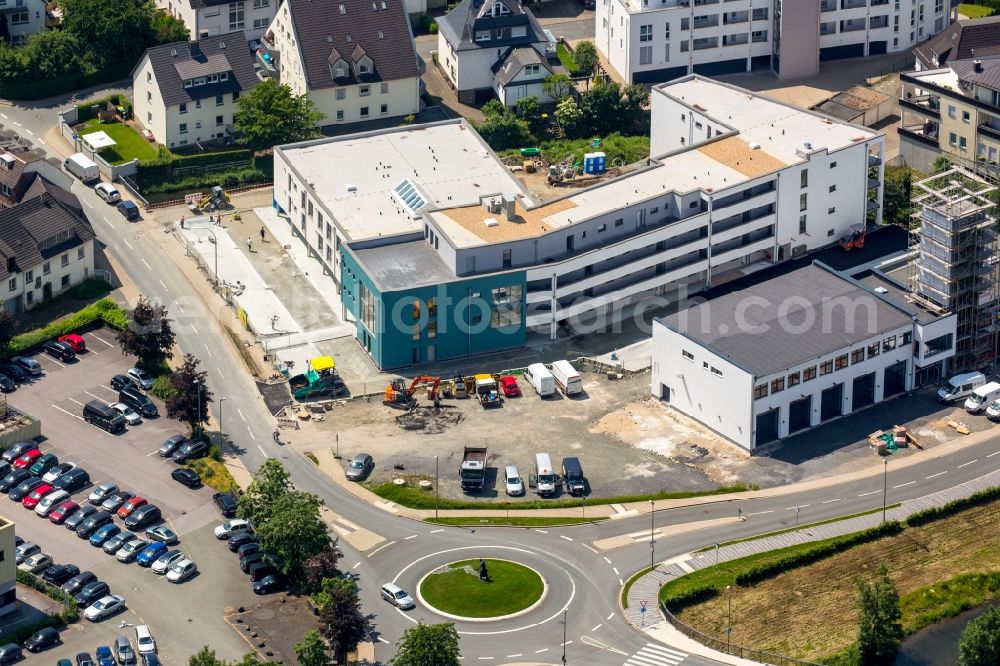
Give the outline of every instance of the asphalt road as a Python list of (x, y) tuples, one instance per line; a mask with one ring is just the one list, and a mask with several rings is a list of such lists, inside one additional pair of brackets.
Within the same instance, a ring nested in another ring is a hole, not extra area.
[[(422, 574), (447, 560), (482, 556), (518, 559), (543, 571), (551, 585), (549, 597), (537, 610), (516, 619), (495, 623), (458, 623), (466, 663), (561, 662), (563, 646), (563, 610), (566, 614), (566, 664), (619, 665), (641, 650), (647, 666), (715, 663), (695, 656), (651, 656), (645, 637), (628, 626), (617, 610), (621, 581), (650, 562), (650, 545), (644, 534), (651, 526), (650, 515), (564, 529), (443, 528), (399, 518), (359, 500), (329, 481), (312, 462), (272, 442), (273, 420), (212, 312), (219, 304), (204, 305), (194, 294), (190, 280), (203, 280), (190, 264), (175, 264), (161, 249), (173, 239), (149, 222), (127, 223), (85, 186), (76, 183), (73, 191), (82, 199), (96, 231), (142, 293), (167, 305), (174, 320), (180, 348), (201, 358), (209, 370), (209, 383), (215, 394), (214, 412), (225, 396), (225, 429), (251, 471), (267, 457), (280, 458), (299, 488), (316, 493), (339, 514), (386, 537), (386, 544), (361, 554), (342, 541), (344, 568), (358, 575), (365, 612), (373, 614), (373, 635), (379, 642), (377, 657), (387, 661), (399, 636), (418, 619), (438, 620), (424, 608), (402, 613), (382, 602), (377, 593), (380, 583), (394, 579), (411, 591)], [(740, 508), (748, 521), (657, 540), (654, 557), (660, 561), (718, 541), (789, 527), (797, 518), (804, 523), (881, 506), (883, 481), (880, 475), (868, 479), (774, 498), (735, 502), (722, 498), (716, 503), (653, 513), (652, 527), (734, 516)], [(895, 471), (890, 464), (886, 480), (889, 504), (946, 488), (994, 470), (1000, 462), (999, 438), (942, 457)], [(8, 107), (0, 109), (0, 123), (18, 122), (32, 136), (40, 136), (54, 120), (50, 114)], [(178, 619), (170, 629), (188, 635), (191, 652), (204, 642), (229, 642)], [(635, 534), (633, 545), (602, 554), (590, 542), (621, 534)], [(238, 589), (226, 587), (226, 594), (238, 594)]]

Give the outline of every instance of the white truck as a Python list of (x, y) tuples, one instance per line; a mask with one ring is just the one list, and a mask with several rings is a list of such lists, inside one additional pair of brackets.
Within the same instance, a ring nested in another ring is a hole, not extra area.
[(67, 158), (64, 162), (64, 168), (83, 182), (88, 184), (101, 179), (98, 165), (83, 153), (76, 153)]
[(985, 409), (1000, 398), (1000, 383), (994, 382), (990, 382), (974, 390), (972, 394), (966, 401), (964, 405), (965, 409), (971, 413), (977, 413)]
[(558, 388), (567, 396), (571, 396), (583, 393), (582, 380), (580, 375), (567, 360), (558, 360), (553, 363), (551, 367), (551, 373)]

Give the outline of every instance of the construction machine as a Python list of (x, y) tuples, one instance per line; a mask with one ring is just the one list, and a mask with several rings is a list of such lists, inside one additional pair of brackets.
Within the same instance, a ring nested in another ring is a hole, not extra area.
[(220, 186), (213, 186), (211, 192), (200, 201), (199, 207), (204, 211), (222, 210), (229, 206), (230, 198), (229, 194)]
[(856, 248), (863, 248), (865, 243), (866, 231), (865, 225), (862, 224), (852, 225), (852, 230), (850, 234), (841, 238), (839, 244), (846, 252)]
[(474, 376), (475, 384), (475, 391), (478, 399), (483, 408), (499, 407), (502, 403), (497, 381), (492, 374), (478, 374)]
[(419, 384), (426, 383), (430, 384), (427, 390), (427, 397), (436, 403), (439, 398), (438, 391), (441, 381), (441, 377), (425, 376), (418, 376), (407, 386), (404, 379), (396, 379), (385, 388), (383, 404), (399, 410), (409, 411), (417, 407), (417, 402), (413, 396)]

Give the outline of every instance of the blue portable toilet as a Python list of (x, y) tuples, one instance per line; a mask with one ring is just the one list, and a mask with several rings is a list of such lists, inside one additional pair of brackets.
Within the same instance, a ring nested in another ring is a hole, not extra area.
[(593, 152), (584, 154), (584, 173), (594, 175), (606, 172), (606, 156), (604, 152)]

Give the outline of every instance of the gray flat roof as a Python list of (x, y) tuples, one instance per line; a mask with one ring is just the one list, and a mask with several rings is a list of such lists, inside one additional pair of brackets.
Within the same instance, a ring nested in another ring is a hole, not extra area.
[(434, 249), (424, 240), (413, 241), (370, 248), (351, 249), (367, 275), (374, 281), (381, 291), (394, 291), (438, 284), (455, 280), (456, 276), (451, 272)]
[(908, 276), (908, 267), (904, 266), (888, 273), (888, 277), (872, 272), (863, 275), (858, 278), (859, 282), (877, 291), (884, 290), (884, 295), (892, 299), (894, 303), (916, 317), (919, 323), (926, 324), (938, 320), (943, 316), (929, 310), (910, 300), (908, 291), (897, 282), (897, 280), (906, 280)]
[(828, 355), (880, 334), (901, 328), (913, 321), (908, 314), (855, 283), (820, 265), (813, 264), (786, 274), (696, 305), (659, 320), (665, 325), (761, 377)]

